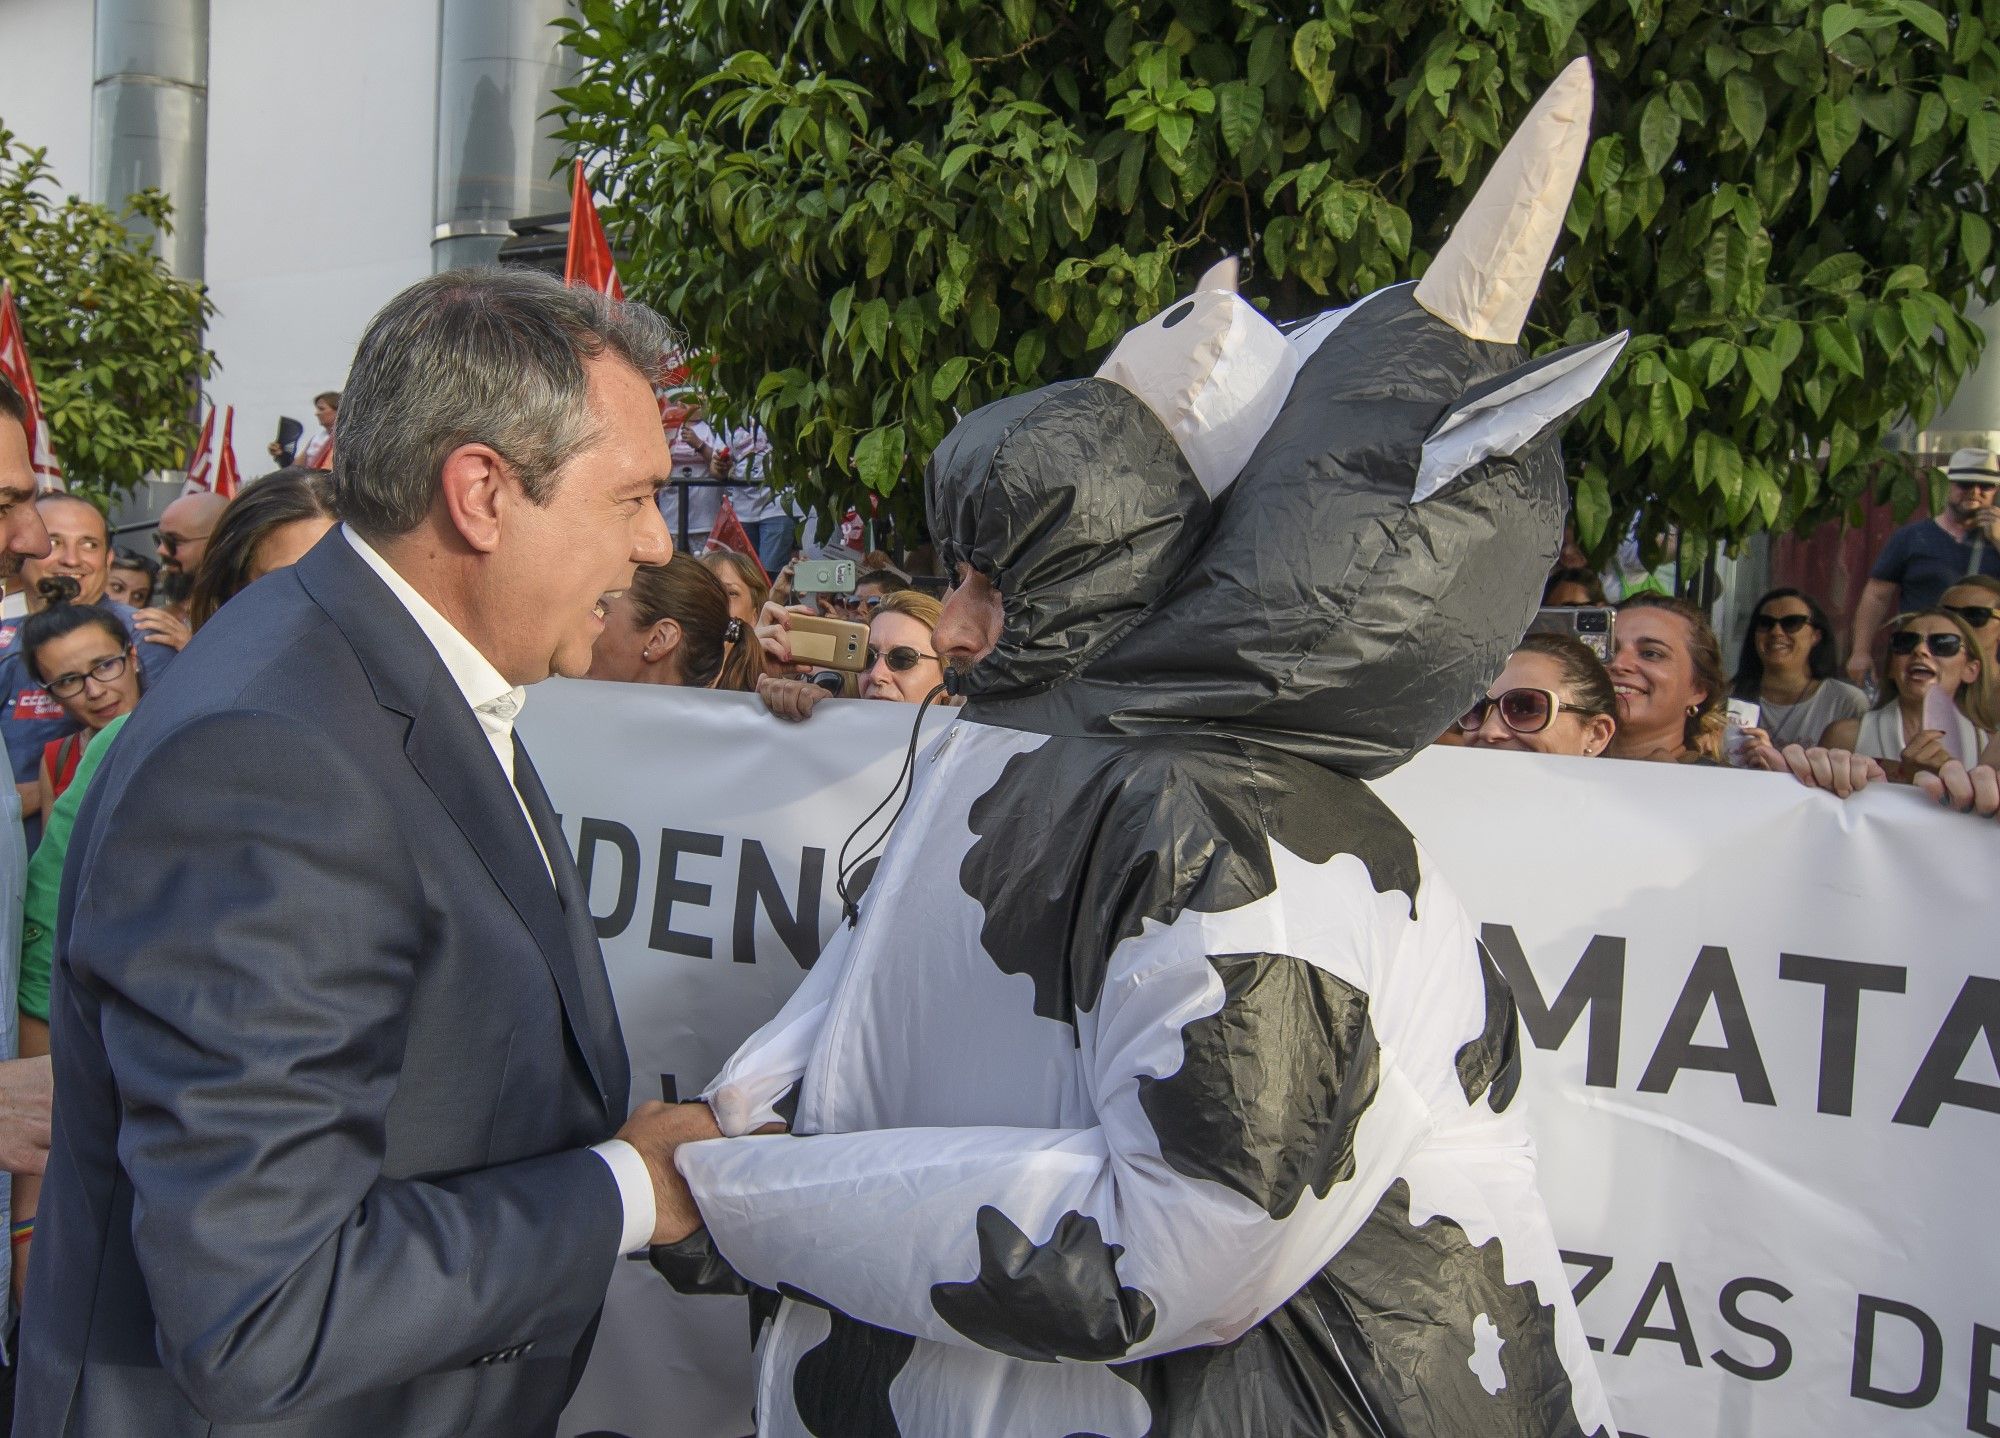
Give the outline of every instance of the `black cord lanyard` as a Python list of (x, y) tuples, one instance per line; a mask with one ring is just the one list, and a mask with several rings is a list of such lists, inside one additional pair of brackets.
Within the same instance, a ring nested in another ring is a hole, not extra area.
[[(858, 870), (882, 847), (907, 804), (914, 787), (914, 766), (920, 742), (924, 717), (933, 703), (947, 692), (947, 685), (939, 684), (922, 701), (915, 719), (902, 767), (890, 792), (855, 828), (843, 843), (837, 861), (836, 889), (841, 901), (844, 918), (851, 928), (858, 922), (858, 896), (849, 894), (849, 884)], [(848, 857), (849, 847), (900, 793), (901, 800), (882, 831), (850, 863)]]

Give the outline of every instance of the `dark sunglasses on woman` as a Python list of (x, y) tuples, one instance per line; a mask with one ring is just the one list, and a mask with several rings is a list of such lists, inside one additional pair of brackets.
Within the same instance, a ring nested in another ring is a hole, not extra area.
[(1962, 619), (1973, 628), (1978, 629), (1991, 622), (1996, 612), (1996, 607), (1980, 606), (1947, 606), (1940, 606), (1946, 611)]
[(1796, 635), (1812, 622), (1809, 615), (1797, 614), (1778, 616), (1760, 613), (1753, 618), (1753, 629), (1759, 633), (1767, 633), (1780, 628), (1786, 635)]
[(1545, 730), (1562, 710), (1584, 715), (1595, 715), (1603, 712), (1566, 702), (1551, 690), (1523, 687), (1508, 690), (1499, 695), (1481, 697), (1458, 721), (1458, 728), (1469, 733), (1480, 729), (1489, 710), (1497, 707), (1504, 725), (1515, 733), (1532, 734)]
[(864, 668), (873, 668), (878, 661), (885, 662), (891, 671), (901, 673), (912, 671), (922, 660), (937, 660), (939, 656), (924, 653), (910, 646), (895, 646), (884, 651), (870, 644), (865, 651), (866, 663)]
[(1950, 633), (1925, 634), (1914, 631), (1903, 631), (1892, 635), (1890, 642), (1890, 651), (1897, 656), (1909, 656), (1916, 652), (1921, 644), (1934, 658), (1947, 659), (1958, 655), (1963, 651), (1964, 643), (1961, 635)]

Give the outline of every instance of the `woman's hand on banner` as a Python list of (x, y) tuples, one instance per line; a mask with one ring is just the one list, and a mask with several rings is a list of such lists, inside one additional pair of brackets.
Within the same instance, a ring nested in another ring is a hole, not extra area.
[(820, 702), (832, 696), (827, 689), (808, 681), (776, 675), (764, 675), (758, 681), (757, 692), (767, 709), (776, 717), (793, 723), (807, 719)]
[(1807, 787), (1827, 790), (1844, 799), (1874, 783), (1883, 783), (1887, 779), (1883, 767), (1873, 758), (1842, 749), (1788, 745), (1781, 751), (1767, 742), (1758, 744), (1748, 752), (1748, 766), (1778, 773), (1789, 773)]
[(2000, 772), (1991, 764), (1981, 763), (1970, 768), (1953, 759), (1946, 763), (1935, 773), (1923, 773), (1916, 776), (1915, 784), (1939, 804), (1959, 812), (1990, 818), (2000, 814)]

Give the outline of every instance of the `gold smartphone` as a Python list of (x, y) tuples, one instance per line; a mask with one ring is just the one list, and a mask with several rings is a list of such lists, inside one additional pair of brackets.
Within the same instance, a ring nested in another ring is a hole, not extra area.
[(789, 617), (788, 633), (794, 661), (817, 665), (856, 675), (867, 667), (868, 627), (862, 623), (796, 614)]

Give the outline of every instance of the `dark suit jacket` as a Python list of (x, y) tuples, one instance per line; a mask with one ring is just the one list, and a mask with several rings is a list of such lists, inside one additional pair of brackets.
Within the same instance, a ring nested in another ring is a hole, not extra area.
[(557, 874), (555, 887), (486, 737), (421, 629), (336, 530), (296, 567), (259, 581), (220, 612), (134, 713), (83, 803), (65, 868), (51, 1018), (57, 1080), (54, 1156), (43, 1192), (24, 1326), (15, 1434), (164, 1438), (215, 1433), (357, 1438), (548, 1434), (568, 1395), (615, 1262), (623, 1212), (610, 1168), (585, 1146), (611, 1135), (627, 1110), (628, 1066), (586, 899), (544, 791), (517, 743), (517, 779)]

